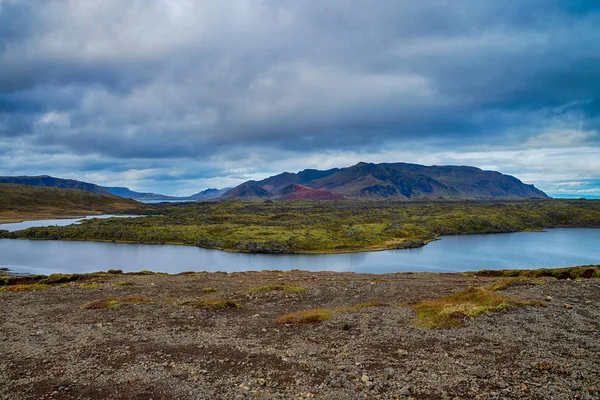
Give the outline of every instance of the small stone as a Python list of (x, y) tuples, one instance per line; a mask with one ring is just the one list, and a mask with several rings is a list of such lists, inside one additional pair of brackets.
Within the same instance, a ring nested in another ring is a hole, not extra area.
[(412, 393), (412, 387), (410, 386), (404, 386), (399, 392), (400, 395), (405, 396), (410, 396)]
[(564, 306), (565, 309), (572, 309), (573, 307), (573, 305), (571, 304), (565, 303)]
[(546, 296), (546, 301), (551, 301), (552, 300), (552, 296), (548, 296), (550, 295)]
[(399, 349), (395, 352), (399, 355), (402, 356), (406, 356), (408, 355), (408, 351), (404, 349)]
[(476, 366), (468, 370), (468, 373), (482, 379), (487, 377), (488, 375), (486, 371), (480, 366)]
[(260, 317), (260, 314), (255, 314), (251, 316), (253, 317), (251, 318), (256, 318)]
[(591, 300), (587, 300), (586, 299), (585, 304), (590, 304), (593, 302)]
[(361, 380), (362, 381), (365, 383), (370, 382), (371, 379), (370, 378), (368, 375), (362, 375)]
[(250, 390), (250, 388), (247, 384), (243, 383), (238, 386), (243, 390), (246, 391)]

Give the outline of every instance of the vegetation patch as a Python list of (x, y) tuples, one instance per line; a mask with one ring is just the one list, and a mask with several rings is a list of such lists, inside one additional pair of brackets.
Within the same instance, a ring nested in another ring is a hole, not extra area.
[(381, 307), (389, 305), (378, 301), (371, 301), (337, 309), (336, 310), (322, 309), (316, 309), (299, 311), (286, 314), (277, 317), (276, 322), (283, 324), (311, 324), (320, 323), (330, 319), (335, 313), (340, 313), (352, 311), (356, 311), (372, 307)]
[(389, 306), (389, 304), (384, 303), (377, 301), (372, 301), (370, 302), (360, 303), (355, 305), (346, 307), (336, 310), (336, 312), (344, 312), (361, 310), (366, 308), (377, 307), (382, 307)]
[(486, 287), (486, 289), (493, 291), (502, 290), (511, 287), (516, 286), (539, 285), (543, 285), (547, 282), (543, 279), (537, 278), (516, 277), (514, 278), (506, 279), (495, 283)]
[(218, 292), (218, 289), (217, 289), (213, 287), (207, 287), (203, 289), (203, 292), (206, 293), (214, 293)]
[(542, 306), (547, 305), (541, 301), (523, 301), (515, 299), (481, 288), (476, 288), (470, 287), (462, 292), (455, 293), (445, 298), (427, 301), (418, 304), (413, 307), (417, 315), (416, 325), (421, 327), (432, 328), (447, 328), (460, 326), (466, 319), (475, 318), (481, 315), (496, 311), (507, 309), (512, 305), (521, 306), (525, 305)]
[(306, 292), (306, 288), (299, 287), (295, 286), (270, 284), (272, 285), (267, 285), (263, 286), (255, 287), (249, 290), (252, 293), (265, 293), (275, 291), (283, 291), (293, 293), (302, 293)]
[(330, 319), (335, 311), (324, 309), (313, 309), (311, 310), (307, 310), (294, 312), (282, 315), (277, 318), (276, 321), (281, 324), (311, 324), (320, 323)]
[(518, 277), (531, 278), (544, 278), (544, 277), (560, 279), (581, 279), (600, 278), (600, 265), (587, 265), (585, 266), (580, 266), (561, 268), (545, 268), (533, 270), (483, 270), (467, 274), (472, 276), (495, 277), (501, 277), (514, 278)]
[(136, 304), (151, 303), (154, 301), (149, 298), (138, 296), (129, 296), (121, 298), (115, 298), (111, 297), (92, 301), (81, 306), (81, 308), (86, 310), (103, 309), (114, 309), (118, 308), (122, 304)]
[(134, 286), (136, 285), (132, 282), (128, 281), (122, 281), (115, 283), (115, 285), (113, 286), (120, 287)]
[(86, 284), (81, 284), (77, 286), (81, 289), (99, 289), (100, 287), (101, 286), (94, 284), (96, 283), (84, 283)]
[(50, 288), (52, 286), (45, 284), (21, 284), (17, 285), (14, 285), (10, 286), (0, 287), (0, 293), (7, 292), (20, 292), (33, 291), (46, 290)]
[(45, 277), (38, 282), (44, 284), (50, 284), (67, 283), (80, 280), (85, 279), (86, 276), (82, 274), (52, 274), (47, 277)]
[(178, 303), (182, 306), (190, 306), (195, 309), (213, 309), (217, 310), (236, 309), (243, 308), (242, 305), (232, 300), (222, 299), (215, 300), (190, 300)]
[(180, 244), (242, 252), (267, 253), (327, 253), (404, 248), (421, 246), (443, 235), (529, 231), (561, 226), (586, 227), (600, 227), (600, 201), (566, 200), (484, 201), (433, 200), (429, 201), (347, 201), (334, 202), (286, 201), (272, 203), (233, 201), (209, 203), (194, 203), (160, 206), (150, 206), (134, 211), (139, 214), (154, 214), (144, 218), (93, 219), (81, 224), (61, 227), (37, 227), (15, 232), (0, 231), (0, 238), (88, 240), (154, 244)]

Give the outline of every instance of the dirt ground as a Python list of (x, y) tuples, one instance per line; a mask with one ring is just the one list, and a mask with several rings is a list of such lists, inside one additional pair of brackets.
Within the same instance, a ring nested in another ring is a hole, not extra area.
[[(171, 276), (103, 276), (89, 288), (80, 287), (80, 282), (52, 286), (49, 290), (0, 294), (0, 399), (305, 399), (600, 399), (600, 279), (566, 280), (547, 279), (544, 284), (510, 286), (501, 293), (523, 299), (547, 300), (548, 307), (518, 307), (468, 320), (460, 328), (428, 329), (415, 326), (412, 305), (425, 299), (440, 298), (471, 286), (488, 285), (499, 278), (477, 278), (451, 274), (399, 274), (377, 275), (347, 273), (273, 272), (225, 273)], [(335, 312), (330, 320), (316, 324), (283, 325), (274, 320), (281, 314), (314, 308), (337, 309), (371, 301), (383, 302), (390, 305)], [(152, 303), (122, 304), (117, 308), (83, 310), (81, 306), (96, 299), (141, 296), (152, 299)], [(231, 299), (244, 307), (221, 310), (191, 307), (180, 303), (193, 299)], [(278, 291), (251, 293), (250, 288), (270, 284), (306, 287), (305, 293)], [(121, 281), (132, 282), (134, 286), (114, 286)]]

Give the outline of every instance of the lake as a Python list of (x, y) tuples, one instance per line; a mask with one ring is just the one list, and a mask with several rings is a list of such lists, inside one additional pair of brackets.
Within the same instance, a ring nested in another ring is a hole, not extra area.
[(541, 232), (524, 232), (500, 234), (450, 236), (444, 237), (421, 248), (375, 252), (322, 255), (278, 255), (231, 253), (188, 246), (160, 245), (142, 245), (92, 242), (13, 240), (6, 239), (0, 240), (0, 268), (7, 268), (14, 272), (43, 274), (58, 273), (82, 273), (113, 269), (121, 269), (126, 272), (145, 270), (173, 273), (188, 271), (211, 271), (284, 270), (297, 269), (315, 271), (348, 271), (378, 273), (427, 271), (436, 272), (456, 272), (486, 269), (533, 269), (545, 267), (559, 267), (592, 264), (600, 264), (600, 229), (559, 228)]

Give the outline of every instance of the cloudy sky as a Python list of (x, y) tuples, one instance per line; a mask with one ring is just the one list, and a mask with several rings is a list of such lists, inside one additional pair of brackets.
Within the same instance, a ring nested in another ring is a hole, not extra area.
[(223, 187), (281, 172), (352, 165), (358, 161), (472, 165), (511, 174), (552, 194), (600, 195), (600, 2), (596, 0), (450, 1), (272, 0), (121, 0), (0, 0), (0, 175), (50, 175), (167, 194), (187, 195), (208, 187)]

